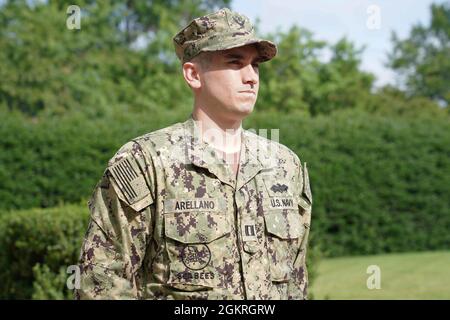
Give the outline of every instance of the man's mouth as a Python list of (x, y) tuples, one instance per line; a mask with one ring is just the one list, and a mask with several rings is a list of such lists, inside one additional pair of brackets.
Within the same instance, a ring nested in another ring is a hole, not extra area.
[(241, 93), (246, 93), (256, 95), (256, 92), (252, 90), (244, 90), (242, 91), (238, 91)]

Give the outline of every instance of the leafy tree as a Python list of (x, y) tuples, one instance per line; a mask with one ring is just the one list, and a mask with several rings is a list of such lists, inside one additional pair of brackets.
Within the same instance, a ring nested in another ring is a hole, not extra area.
[[(278, 56), (268, 64), (262, 64), (261, 69), (261, 94), (259, 99), (263, 101), (257, 106), (261, 109), (274, 109), (285, 112), (302, 111), (314, 115), (330, 112), (336, 110), (363, 105), (369, 95), (374, 78), (372, 74), (360, 70), (362, 48), (358, 49), (349, 41), (344, 38), (333, 44), (315, 39), (310, 31), (294, 26), (286, 33), (278, 32), (270, 37), (278, 44), (279, 50)], [(331, 54), (331, 58), (327, 61), (322, 57), (326, 54)]]
[(94, 117), (118, 110), (125, 111), (155, 111), (161, 104), (166, 108), (175, 108), (180, 101), (187, 101), (188, 93), (176, 67), (171, 38), (187, 20), (223, 5), (228, 5), (230, 0), (158, 1), (126, 1), (110, 0), (100, 1), (86, 0), (77, 2), (81, 9), (81, 30), (70, 30), (66, 28), (68, 1), (41, 1), (9, 0), (0, 7), (0, 94), (0, 105), (9, 110), (18, 110), (29, 116), (65, 115), (67, 111), (80, 110)]
[(274, 34), (269, 35), (268, 38), (273, 40), (278, 46), (278, 56), (269, 63), (261, 64), (260, 75), (261, 86), (259, 99), (260, 103), (257, 107), (267, 110), (271, 109), (286, 112), (297, 110), (308, 112), (310, 107), (309, 102), (307, 97), (311, 95), (308, 85), (313, 86), (318, 86), (317, 70), (321, 63), (318, 58), (322, 49), (326, 46), (326, 42), (314, 40), (312, 33), (305, 29), (294, 26), (286, 33), (278, 31)]
[(396, 115), (409, 116), (421, 116), (448, 117), (449, 114), (442, 110), (436, 102), (426, 97), (416, 96), (409, 97), (404, 91), (391, 85), (387, 85), (380, 88), (366, 100), (362, 108), (372, 114)]
[(195, 18), (208, 12), (214, 11), (221, 7), (230, 5), (231, 0), (193, 0), (189, 1), (177, 0), (170, 0), (132, 1), (134, 0), (122, 1), (115, 1), (118, 3), (122, 3), (123, 9), (126, 14), (123, 23), (125, 27), (125, 32), (129, 43), (135, 40), (141, 35), (145, 33), (150, 33), (155, 34), (162, 29), (167, 30), (168, 25), (177, 28), (168, 31), (176, 32), (180, 27), (185, 25)]
[[(105, 117), (112, 113), (135, 112), (153, 113), (168, 109), (183, 110), (192, 104), (192, 97), (180, 73), (180, 66), (173, 49), (172, 36), (194, 17), (230, 4), (231, 0), (155, 1), (82, 0), (77, 2), (82, 11), (81, 30), (67, 30), (66, 25), (68, 1), (43, 1), (9, 0), (0, 5), (0, 110), (14, 110), (33, 117), (68, 116), (76, 110), (93, 117)], [(419, 96), (441, 100), (448, 92), (448, 30), (448, 7), (434, 5), (432, 26), (435, 41), (424, 36), (418, 40), (430, 43), (422, 51), (414, 41), (399, 42), (397, 52), (404, 47), (420, 52), (421, 62), (413, 71), (408, 63), (415, 61), (414, 55), (400, 56), (396, 61), (400, 73), (408, 71), (410, 84), (407, 94), (391, 95), (388, 90), (371, 93), (374, 76), (361, 70), (361, 54), (363, 50), (344, 38), (335, 43), (329, 43), (319, 40), (308, 30), (295, 26), (286, 32), (278, 31), (267, 36), (275, 41), (279, 48), (279, 55), (270, 62), (261, 66), (261, 89), (257, 109), (266, 111), (272, 109), (286, 113), (297, 112), (314, 115), (325, 114), (348, 108), (363, 108), (367, 110), (389, 110), (388, 105), (396, 104), (395, 114), (413, 101), (416, 106), (423, 102), (434, 108), (428, 100), (412, 99)], [(442, 50), (430, 50), (439, 44)]]
[(373, 84), (374, 76), (371, 74), (360, 69), (361, 57), (364, 48), (357, 48), (347, 38), (343, 38), (335, 44), (330, 46), (332, 56), (329, 62), (321, 64), (318, 70), (319, 86), (310, 88), (311, 95), (310, 98), (310, 111), (312, 115), (323, 113), (328, 113), (335, 110), (339, 110), (351, 107), (361, 107), (367, 102)]
[(419, 23), (412, 28), (408, 38), (401, 40), (394, 31), (392, 34), (393, 50), (388, 56), (389, 60), (388, 65), (394, 70), (398, 72), (401, 77), (401, 83), (405, 88), (409, 96), (421, 96), (428, 97), (444, 105), (448, 105), (450, 101), (450, 19), (450, 1), (442, 4), (433, 4), (431, 7), (431, 20), (429, 25), (425, 26)]

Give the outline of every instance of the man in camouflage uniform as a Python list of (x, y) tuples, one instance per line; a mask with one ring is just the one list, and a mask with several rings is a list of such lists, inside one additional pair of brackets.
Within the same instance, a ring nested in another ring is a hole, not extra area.
[[(258, 64), (275, 57), (277, 47), (269, 41), (255, 38), (253, 28), (247, 17), (223, 8), (217, 12), (194, 20), (174, 37), (176, 52), (183, 64), (183, 76), (195, 95), (194, 111), (187, 120), (134, 139), (123, 146), (110, 161), (89, 202), (91, 218), (81, 251), (81, 285), (74, 295), (81, 299), (306, 299), (308, 282), (305, 260), (310, 223), (312, 199), (306, 163), (302, 165), (297, 155), (285, 146), (257, 135), (240, 127), (242, 119), (251, 112), (256, 99), (258, 87)], [(237, 162), (229, 162), (227, 150), (212, 140), (206, 141), (202, 125), (223, 129), (234, 128), (238, 139), (231, 145), (238, 145)]]

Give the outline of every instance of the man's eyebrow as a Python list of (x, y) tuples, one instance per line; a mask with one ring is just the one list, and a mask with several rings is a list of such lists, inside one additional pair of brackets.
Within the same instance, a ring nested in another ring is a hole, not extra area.
[[(244, 56), (238, 53), (227, 53), (229, 54), (225, 54), (225, 58), (228, 59), (232, 59), (243, 60), (244, 58)], [(259, 56), (257, 56), (252, 59), (252, 63), (260, 63), (261, 59)]]
[(225, 55), (225, 58), (232, 59), (243, 59), (244, 57), (243, 55), (236, 53), (229, 53)]

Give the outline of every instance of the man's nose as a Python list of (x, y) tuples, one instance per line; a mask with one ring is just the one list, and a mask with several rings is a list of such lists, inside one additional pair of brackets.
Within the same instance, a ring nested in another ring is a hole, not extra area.
[(242, 70), (242, 75), (243, 83), (247, 84), (248, 83), (255, 85), (258, 83), (259, 77), (257, 70), (255, 70), (252, 64), (247, 64)]

